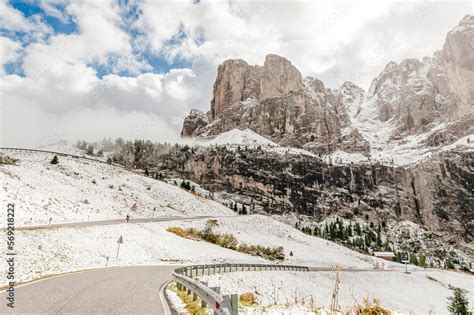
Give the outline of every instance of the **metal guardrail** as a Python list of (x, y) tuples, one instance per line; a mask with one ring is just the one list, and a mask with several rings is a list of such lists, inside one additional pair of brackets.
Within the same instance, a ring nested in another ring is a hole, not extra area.
[(238, 315), (238, 294), (220, 296), (220, 288), (209, 288), (206, 283), (192, 278), (198, 276), (240, 271), (264, 271), (268, 270), (277, 271), (310, 271), (307, 266), (284, 265), (270, 264), (211, 264), (209, 265), (192, 265), (178, 268), (174, 270), (173, 275), (174, 280), (178, 285), (178, 290), (184, 290), (188, 295), (192, 293), (195, 301), (198, 295), (201, 300), (202, 306), (208, 305), (217, 315)]
[(0, 147), (0, 150), (7, 150), (35, 152), (45, 153), (54, 154), (59, 156), (63, 156), (75, 158), (78, 158), (101, 163), (111, 165), (116, 167), (125, 168), (122, 165), (114, 163), (109, 163), (106, 161), (90, 158), (85, 156), (81, 156), (67, 153), (53, 151), (34, 149), (18, 148), (4, 147)]

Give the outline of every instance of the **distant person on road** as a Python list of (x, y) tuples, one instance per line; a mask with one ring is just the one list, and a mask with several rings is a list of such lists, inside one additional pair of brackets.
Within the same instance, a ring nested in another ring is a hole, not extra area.
[(127, 213), (126, 218), (126, 222), (129, 222), (130, 218), (130, 217)]

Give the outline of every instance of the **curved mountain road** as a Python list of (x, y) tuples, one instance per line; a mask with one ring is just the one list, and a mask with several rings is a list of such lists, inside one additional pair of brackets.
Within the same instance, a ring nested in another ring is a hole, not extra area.
[[(19, 226), (15, 227), (15, 230), (29, 230), (46, 229), (53, 228), (76, 227), (101, 226), (109, 225), (141, 223), (163, 222), (172, 221), (177, 221), (196, 220), (213, 218), (226, 217), (236, 217), (236, 215), (231, 216), (195, 216), (191, 217), (175, 216), (167, 216), (151, 218), (138, 218), (132, 219), (128, 222), (124, 219), (114, 219), (102, 220), (90, 221), (68, 222), (47, 224), (41, 225)], [(0, 229), (4, 230), (5, 226)]]
[(0, 292), (0, 314), (74, 314), (167, 314), (160, 298), (160, 288), (172, 279), (172, 272), (177, 266), (168, 266), (148, 266), (114, 267), (67, 274), (30, 283), (15, 288), (15, 296), (14, 309), (7, 307), (6, 292)]

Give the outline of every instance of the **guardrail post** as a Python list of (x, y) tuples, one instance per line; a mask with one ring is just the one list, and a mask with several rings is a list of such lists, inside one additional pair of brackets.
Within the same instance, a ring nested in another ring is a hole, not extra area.
[(177, 287), (178, 291), (181, 291), (181, 284), (179, 283), (177, 283)]
[(225, 295), (224, 297), (223, 295), (223, 300), (224, 304), (229, 310), (232, 315), (232, 310), (231, 297), (229, 295)]
[(191, 295), (191, 289), (188, 288), (187, 291), (187, 295)]
[(197, 294), (194, 292), (193, 291), (192, 297), (193, 301), (196, 301), (197, 299)]
[(231, 308), (230, 311), (231, 315), (238, 315), (238, 294), (231, 294), (230, 299)]

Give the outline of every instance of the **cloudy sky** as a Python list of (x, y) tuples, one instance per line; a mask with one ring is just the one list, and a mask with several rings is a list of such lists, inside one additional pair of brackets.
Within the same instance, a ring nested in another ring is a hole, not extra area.
[(40, 146), (63, 139), (73, 141), (77, 139), (98, 140), (104, 137), (145, 138), (157, 141), (173, 141), (178, 139), (182, 120), (190, 108), (209, 109), (217, 65), (229, 58), (241, 58), (252, 64), (262, 64), (267, 53), (274, 53), (287, 57), (305, 75), (319, 77), (329, 88), (336, 88), (348, 79), (365, 88), (390, 60), (398, 62), (405, 58), (422, 58), (441, 48), (447, 32), (457, 24), (464, 15), (473, 13), (471, 1), (460, 2), (426, 1), (403, 2), (385, 1), (279, 1), (273, 0), (251, 1), (198, 1), (121, 0), (117, 1), (83, 0), (70, 1), (64, 0), (0, 1), (0, 145), (19, 146)]

